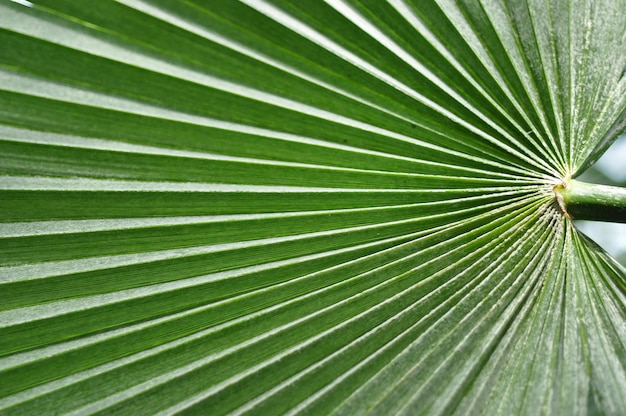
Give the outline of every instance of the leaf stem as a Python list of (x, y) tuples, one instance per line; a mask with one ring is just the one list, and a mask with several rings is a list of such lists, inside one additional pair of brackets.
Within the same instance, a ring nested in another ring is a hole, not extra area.
[(559, 205), (568, 217), (575, 219), (626, 223), (626, 188), (615, 187), (603, 185), (591, 184), (574, 180), (570, 180), (569, 182), (555, 186), (554, 189)]

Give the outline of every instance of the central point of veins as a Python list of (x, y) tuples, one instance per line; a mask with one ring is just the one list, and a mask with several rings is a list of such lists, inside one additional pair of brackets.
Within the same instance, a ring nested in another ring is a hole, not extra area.
[(568, 218), (571, 218), (567, 211), (567, 207), (566, 202), (564, 196), (566, 190), (568, 186), (568, 181), (564, 181), (554, 186), (553, 189), (555, 196), (556, 201), (563, 214)]

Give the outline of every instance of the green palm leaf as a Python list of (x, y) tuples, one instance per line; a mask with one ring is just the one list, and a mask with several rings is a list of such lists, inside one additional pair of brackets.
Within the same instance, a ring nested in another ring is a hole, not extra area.
[(626, 128), (626, 1), (560, 1), (432, 0), (426, 1), (150, 0), (96, 1), (38, 0), (0, 3), (0, 409), (7, 414), (108, 413), (373, 414), (621, 414), (626, 409), (626, 271), (575, 228), (556, 203), (553, 188), (588, 168)]

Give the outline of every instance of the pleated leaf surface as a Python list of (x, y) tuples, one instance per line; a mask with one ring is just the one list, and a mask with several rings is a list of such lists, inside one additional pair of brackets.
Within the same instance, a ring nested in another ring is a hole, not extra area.
[(624, 414), (626, 410), (626, 270), (575, 228), (556, 203), (552, 187), (587, 169), (626, 128), (626, 0), (385, 0), (97, 0), (42, 0), (0, 1), (0, 413), (12, 415), (59, 414), (313, 414), (442, 414)]

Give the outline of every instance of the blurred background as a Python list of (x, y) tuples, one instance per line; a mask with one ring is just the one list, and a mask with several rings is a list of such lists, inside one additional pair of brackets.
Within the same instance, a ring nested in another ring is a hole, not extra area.
[[(613, 144), (596, 164), (577, 179), (587, 182), (626, 187), (626, 135), (620, 138)], [(583, 221), (575, 221), (576, 226), (585, 234), (594, 240), (620, 262), (624, 266), (626, 266), (626, 224)]]

